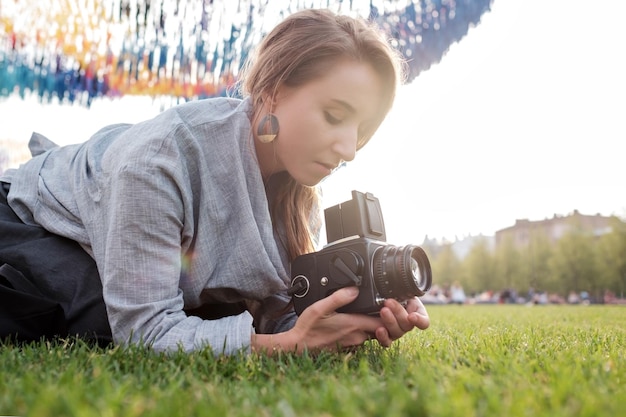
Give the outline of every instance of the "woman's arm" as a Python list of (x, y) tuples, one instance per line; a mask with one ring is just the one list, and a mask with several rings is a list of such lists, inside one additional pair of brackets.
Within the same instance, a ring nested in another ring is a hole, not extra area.
[[(187, 316), (183, 310), (184, 302), (181, 288), (182, 264), (182, 233), (185, 221), (189, 221), (190, 213), (181, 196), (180, 179), (175, 177), (166, 165), (167, 161), (157, 161), (165, 152), (160, 152), (147, 161), (135, 153), (124, 155), (126, 163), (111, 171), (111, 178), (94, 213), (91, 229), (94, 253), (103, 280), (103, 294), (114, 340), (118, 343), (142, 343), (160, 351), (182, 349), (189, 351), (210, 345), (217, 354), (230, 354), (249, 347), (253, 317), (248, 313), (209, 321)], [(147, 149), (142, 153), (152, 155)]]

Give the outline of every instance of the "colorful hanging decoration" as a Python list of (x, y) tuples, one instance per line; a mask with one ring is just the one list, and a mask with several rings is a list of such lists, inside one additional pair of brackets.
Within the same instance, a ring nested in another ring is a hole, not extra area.
[(442, 58), (450, 45), (464, 37), (471, 26), (478, 24), (482, 15), (489, 10), (492, 0), (316, 0), (283, 2), (266, 0), (114, 0), (110, 1), (86, 0), (0, 0), (0, 96), (36, 94), (42, 102), (80, 103), (89, 106), (97, 97), (116, 97), (127, 95), (167, 96), (185, 100), (224, 95), (237, 79), (238, 72), (250, 51), (275, 24), (290, 13), (305, 8), (328, 8), (343, 13), (366, 17), (380, 25), (395, 39), (396, 45), (408, 60), (409, 82)]

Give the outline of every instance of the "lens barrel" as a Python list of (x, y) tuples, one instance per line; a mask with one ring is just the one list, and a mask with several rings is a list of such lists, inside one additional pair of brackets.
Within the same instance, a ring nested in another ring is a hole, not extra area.
[(416, 296), (422, 296), (430, 289), (432, 282), (432, 275), (430, 263), (427, 256), (421, 247), (413, 245), (399, 247), (388, 245), (377, 249), (373, 258), (374, 283), (381, 296), (385, 298), (407, 299)]

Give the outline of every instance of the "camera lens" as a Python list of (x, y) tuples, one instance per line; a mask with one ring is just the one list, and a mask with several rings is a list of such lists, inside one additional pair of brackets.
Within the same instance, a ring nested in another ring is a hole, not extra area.
[(421, 247), (410, 245), (402, 247), (387, 245), (377, 249), (373, 258), (374, 281), (377, 289), (382, 297), (387, 298), (407, 299), (416, 296), (422, 296), (430, 289), (432, 281), (431, 267), (427, 256)]

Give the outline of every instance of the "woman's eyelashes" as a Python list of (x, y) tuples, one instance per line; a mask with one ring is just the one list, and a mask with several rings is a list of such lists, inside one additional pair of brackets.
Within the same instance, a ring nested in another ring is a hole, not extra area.
[(340, 118), (336, 117), (329, 112), (325, 110), (324, 115), (324, 116), (327, 122), (333, 125), (336, 125), (341, 123), (342, 121)]

